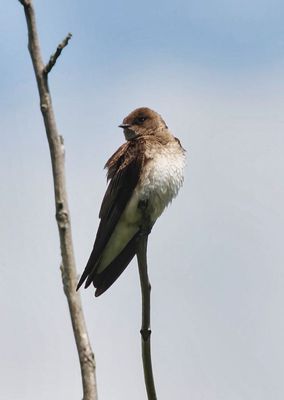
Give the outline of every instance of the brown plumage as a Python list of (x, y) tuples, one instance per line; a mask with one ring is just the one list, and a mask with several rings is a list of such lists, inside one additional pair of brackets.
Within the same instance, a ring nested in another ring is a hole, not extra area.
[(155, 169), (154, 163), (157, 156), (162, 155), (165, 151), (178, 152), (179, 164), (184, 158), (184, 152), (178, 141), (170, 133), (165, 123), (157, 113), (147, 108), (141, 108), (134, 111), (125, 118), (120, 126), (124, 129), (124, 133), (127, 140), (111, 157), (106, 163), (107, 177), (109, 184), (102, 203), (99, 215), (100, 222), (92, 252), (78, 285), (77, 290), (85, 281), (85, 289), (92, 283), (97, 289), (95, 294), (98, 296), (108, 289), (124, 270), (135, 255), (137, 239), (140, 233), (141, 213), (139, 206), (139, 202), (154, 199), (149, 205), (153, 224), (167, 204), (176, 193), (170, 196), (171, 198), (161, 205), (156, 203), (160, 195), (155, 200), (152, 194), (156, 191), (154, 186), (149, 183)]

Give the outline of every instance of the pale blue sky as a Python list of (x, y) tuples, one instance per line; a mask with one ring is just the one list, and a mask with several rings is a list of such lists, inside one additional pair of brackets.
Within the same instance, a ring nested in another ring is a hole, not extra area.
[[(123, 141), (122, 133), (117, 127), (125, 115), (138, 106), (149, 106), (161, 113), (173, 133), (180, 138), (188, 153), (185, 184), (179, 196), (156, 224), (150, 238), (149, 265), (153, 291), (153, 355), (158, 394), (160, 399), (229, 400), (282, 400), (284, 396), (283, 367), (284, 305), (283, 240), (284, 212), (283, 158), (284, 130), (283, 106), (284, 102), (284, 4), (278, 1), (207, 1), (81, 2), (35, 1), (43, 53), (46, 60), (69, 30), (74, 36), (49, 77), (59, 130), (65, 139), (68, 186), (78, 272), (83, 270), (97, 230), (99, 206), (106, 187), (103, 166), (106, 160)], [(58, 237), (54, 216), (53, 194), (49, 156), (32, 68), (27, 49), (26, 25), (22, 8), (17, 1), (7, 3), (0, 17), (1, 63), (0, 67), (1, 145), (0, 169), (1, 183), (0, 218), (1, 260), (0, 303), (1, 322), (0, 349), (1, 400), (78, 399), (81, 395), (80, 376), (69, 319), (60, 279)], [(137, 269), (134, 261), (110, 291), (96, 300), (91, 290), (81, 291), (91, 338), (97, 360), (97, 374), (100, 398), (104, 400), (145, 399), (140, 352), (140, 296)]]

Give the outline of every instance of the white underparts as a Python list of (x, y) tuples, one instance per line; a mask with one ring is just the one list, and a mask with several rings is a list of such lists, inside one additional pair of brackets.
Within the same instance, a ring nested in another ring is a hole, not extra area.
[(141, 180), (140, 189), (140, 200), (148, 200), (149, 207), (151, 208), (151, 218), (154, 223), (167, 206), (177, 195), (179, 190), (183, 183), (185, 162), (185, 156), (184, 152), (176, 141), (173, 141), (162, 147), (159, 153), (155, 152), (153, 158), (148, 161), (145, 167), (145, 172)]
[(146, 156), (147, 160), (139, 182), (118, 223), (101, 257), (97, 271), (101, 272), (113, 261), (135, 234), (138, 232), (141, 221), (141, 212), (138, 207), (140, 200), (147, 201), (147, 206), (150, 214), (151, 222), (154, 223), (174, 197), (176, 197), (181, 186), (182, 186), (185, 163), (185, 155), (183, 150), (177, 141), (173, 140), (166, 145), (159, 146), (158, 149), (154, 147), (146, 151)]

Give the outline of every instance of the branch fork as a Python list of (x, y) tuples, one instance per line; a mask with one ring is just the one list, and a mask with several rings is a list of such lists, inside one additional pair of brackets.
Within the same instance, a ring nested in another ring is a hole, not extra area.
[(50, 151), (52, 165), (57, 222), (59, 234), (62, 260), (60, 270), (61, 268), (63, 287), (68, 303), (74, 336), (80, 363), (83, 391), (83, 400), (97, 400), (97, 392), (94, 356), (89, 339), (79, 293), (75, 289), (77, 282), (77, 276), (68, 203), (67, 197), (64, 160), (64, 147), (62, 138), (58, 133), (52, 104), (50, 91), (48, 85), (48, 74), (54, 66), (62, 51), (67, 45), (71, 37), (70, 32), (66, 37), (58, 46), (55, 52), (50, 58), (48, 63), (44, 65), (42, 58), (33, 5), (32, 0), (19, 0), (24, 8), (28, 31), (28, 47), (32, 61), (37, 83), (39, 93), (41, 110), (43, 118)]
[(67, 46), (70, 39), (71, 39), (72, 35), (73, 34), (69, 33), (68, 34), (58, 46), (54, 54), (51, 55), (49, 60), (45, 67), (44, 68), (44, 74), (46, 75), (51, 71), (60, 55), (61, 55), (62, 50)]

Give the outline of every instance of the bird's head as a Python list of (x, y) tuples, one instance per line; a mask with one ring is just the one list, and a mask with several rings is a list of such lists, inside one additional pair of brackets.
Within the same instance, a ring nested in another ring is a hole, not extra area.
[(143, 108), (138, 108), (131, 112), (128, 116), (124, 118), (123, 123), (119, 127), (123, 128), (125, 137), (127, 140), (131, 140), (137, 137), (142, 136), (155, 135), (160, 134), (168, 129), (164, 121), (160, 115), (154, 111), (145, 107), (141, 107)]

